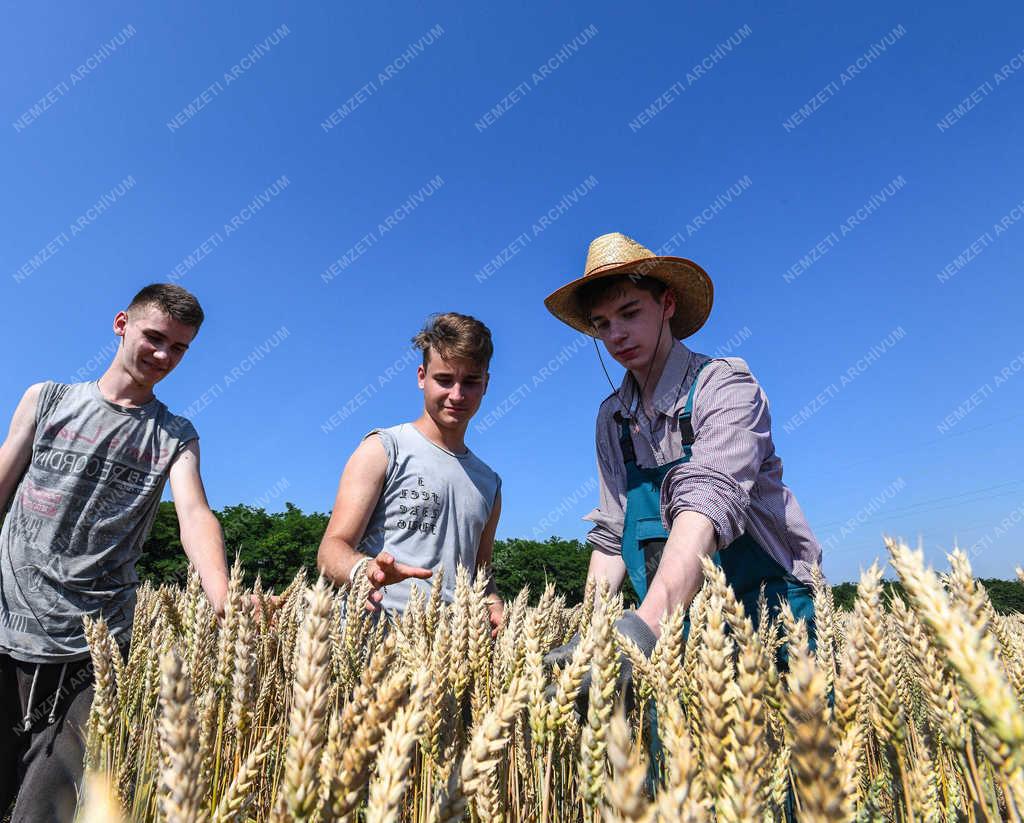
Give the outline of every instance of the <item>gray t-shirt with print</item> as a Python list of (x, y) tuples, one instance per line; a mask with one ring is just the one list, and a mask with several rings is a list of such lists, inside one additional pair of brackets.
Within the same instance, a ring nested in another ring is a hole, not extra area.
[(49, 382), (40, 391), (31, 461), (14, 494), (0, 536), (0, 650), (23, 662), (67, 662), (89, 656), (82, 623), (83, 615), (104, 616), (114, 637), (125, 644), (130, 636), (138, 578), (135, 565), (155, 517), (171, 464), (187, 443), (199, 436), (188, 419), (170, 413), (164, 404), (155, 399), (141, 407), (127, 408), (108, 402), (95, 383), (60, 384)]
[[(448, 602), (453, 600), (457, 566), (462, 565), (474, 576), (480, 537), (490, 517), (500, 485), (500, 477), (471, 451), (456, 455), (430, 441), (411, 423), (372, 431), (368, 436), (377, 436), (385, 449), (388, 461), (383, 490), (358, 548), (359, 552), (373, 556), (385, 549), (400, 562), (435, 570), (444, 568), (443, 598)], [(431, 581), (407, 580), (387, 587), (382, 604), (385, 609), (403, 611), (414, 585), (429, 595)]]

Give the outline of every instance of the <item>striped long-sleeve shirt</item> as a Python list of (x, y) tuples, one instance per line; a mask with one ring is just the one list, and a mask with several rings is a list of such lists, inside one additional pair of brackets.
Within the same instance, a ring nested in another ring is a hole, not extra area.
[[(745, 532), (750, 534), (779, 564), (804, 582), (811, 583), (813, 567), (821, 562), (821, 550), (792, 491), (783, 483), (782, 463), (772, 441), (769, 407), (766, 395), (742, 358), (714, 360), (700, 373), (690, 421), (695, 434), (690, 461), (670, 469), (661, 488), (661, 513), (667, 530), (681, 511), (698, 511), (714, 523), (718, 549), (723, 549)], [(603, 402), (598, 413), (596, 440), (600, 487), (599, 507), (583, 518), (595, 524), (587, 539), (597, 551), (620, 555), (626, 492), (626, 475), (615, 412), (628, 419), (639, 466), (664, 465), (682, 457), (683, 451), (678, 419), (700, 365), (712, 358), (676, 343), (668, 358), (652, 399), (653, 422), (636, 401), (637, 385), (628, 371), (618, 391)]]

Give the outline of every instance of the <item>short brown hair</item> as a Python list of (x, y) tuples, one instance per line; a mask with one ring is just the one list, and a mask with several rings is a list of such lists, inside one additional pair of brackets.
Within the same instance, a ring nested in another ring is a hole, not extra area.
[(630, 285), (649, 293), (657, 303), (669, 287), (663, 282), (655, 278), (639, 274), (624, 273), (617, 275), (601, 278), (592, 283), (586, 283), (580, 287), (577, 293), (577, 299), (588, 319), (593, 307), (608, 298), (621, 296)]
[(145, 287), (135, 295), (128, 307), (128, 311), (150, 306), (154, 306), (178, 322), (193, 327), (198, 331), (204, 320), (205, 316), (197, 298), (185, 289), (174, 284), (156, 283)]
[(448, 312), (431, 315), (420, 332), (412, 340), (413, 345), (423, 352), (423, 367), (428, 366), (431, 347), (444, 359), (466, 359), (486, 370), (493, 354), (493, 345), (490, 330), (480, 321), (473, 317), (453, 312)]

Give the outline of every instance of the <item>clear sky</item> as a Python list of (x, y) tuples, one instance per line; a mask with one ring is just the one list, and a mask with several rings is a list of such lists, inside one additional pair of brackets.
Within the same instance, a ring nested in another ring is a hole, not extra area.
[(883, 533), (921, 541), (936, 564), (958, 539), (980, 575), (1008, 577), (1024, 556), (1022, 263), (1024, 259), (1024, 11), (1019, 3), (697, 4), (246, 4), (243, 11), (197, 3), (68, 5), (41, 2), (5, 4), (0, 136), (6, 193), (0, 202), (0, 298), (3, 306), (0, 414), (8, 418), (25, 386), (44, 379), (96, 379), (110, 358), (112, 316), (144, 283), (173, 279), (198, 294), (209, 317), (190, 353), (157, 393), (175, 412), (190, 411), (202, 438), (204, 475), (212, 503), (329, 510), (344, 461), (366, 430), (414, 418), (421, 407), (407, 342), (431, 311), (456, 310), (480, 316), (494, 332), (491, 387), (467, 442), (504, 477), (504, 508), (499, 537), (584, 536), (582, 516), (597, 503), (592, 422), (608, 387), (591, 345), (546, 313), (542, 297), (582, 271), (589, 239), (612, 230), (702, 264), (716, 284), (712, 319), (687, 344), (696, 350), (744, 357), (767, 390), (785, 475), (825, 547), (825, 570), (833, 580), (852, 579), (883, 550)]

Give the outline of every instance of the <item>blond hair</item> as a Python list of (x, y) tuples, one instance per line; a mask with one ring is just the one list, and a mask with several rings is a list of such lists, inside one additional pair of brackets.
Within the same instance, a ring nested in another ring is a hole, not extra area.
[(463, 359), (468, 360), (486, 370), (493, 354), (493, 345), (490, 330), (480, 321), (473, 317), (453, 312), (448, 312), (431, 315), (420, 332), (412, 338), (412, 344), (423, 352), (423, 366), (428, 366), (431, 349), (445, 359)]

